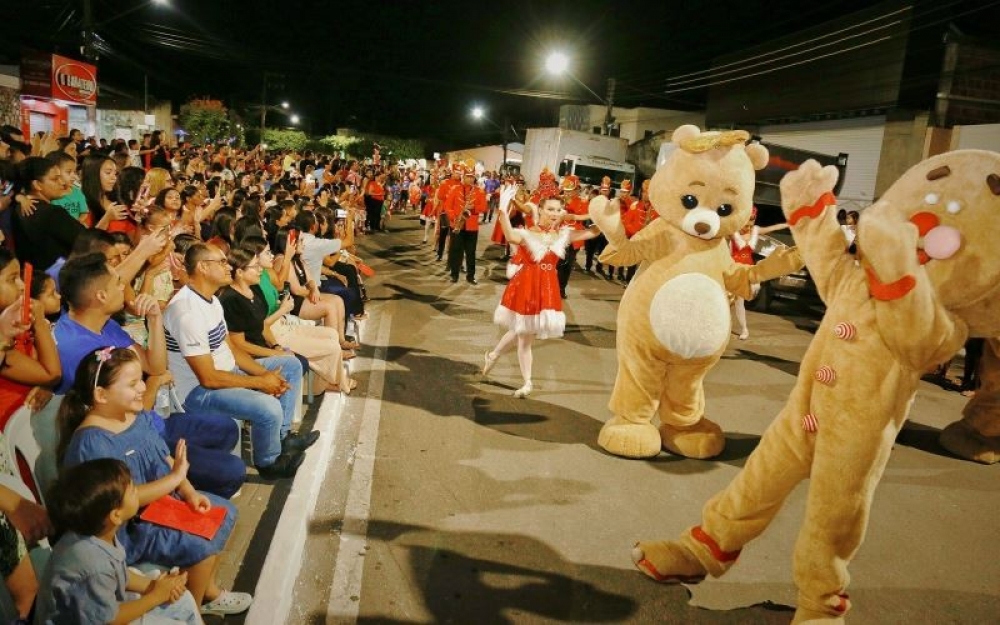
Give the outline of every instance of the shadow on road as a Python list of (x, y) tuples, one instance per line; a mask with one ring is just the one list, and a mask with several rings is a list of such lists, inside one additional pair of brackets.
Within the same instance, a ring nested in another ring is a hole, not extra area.
[[(378, 570), (388, 567), (392, 575), (404, 575), (396, 582), (418, 588), (431, 623), (504, 624), (540, 622), (593, 623), (688, 623), (767, 624), (788, 623), (788, 607), (766, 604), (726, 611), (709, 611), (689, 605), (690, 594), (684, 586), (659, 585), (647, 579), (630, 566), (627, 547), (622, 548), (622, 569), (571, 562), (544, 542), (523, 534), (453, 531), (395, 522), (373, 521), (368, 524), (368, 536), (373, 545), (366, 555), (366, 566)], [(366, 613), (363, 603), (357, 623), (428, 623), (425, 614), (415, 615), (411, 621)], [(310, 623), (327, 623), (327, 614), (313, 613)], [(324, 532), (329, 530), (323, 525), (309, 531)]]

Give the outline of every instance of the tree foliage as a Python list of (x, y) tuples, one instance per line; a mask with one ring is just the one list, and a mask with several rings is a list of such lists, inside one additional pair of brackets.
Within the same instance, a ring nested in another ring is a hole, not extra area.
[(424, 143), (418, 140), (371, 134), (361, 134), (359, 135), (331, 135), (320, 139), (320, 145), (327, 147), (326, 151), (338, 153), (342, 153), (351, 158), (362, 159), (372, 157), (375, 144), (379, 145), (382, 159), (394, 160), (407, 159), (420, 159), (426, 156)]
[(237, 134), (233, 121), (229, 117), (227, 109), (220, 100), (206, 99), (193, 99), (181, 106), (179, 118), (180, 125), (188, 134), (189, 139), (195, 144), (207, 144), (228, 140)]
[(305, 132), (298, 130), (264, 129), (261, 143), (266, 144), (268, 150), (294, 150), (299, 151), (305, 149), (308, 141)]

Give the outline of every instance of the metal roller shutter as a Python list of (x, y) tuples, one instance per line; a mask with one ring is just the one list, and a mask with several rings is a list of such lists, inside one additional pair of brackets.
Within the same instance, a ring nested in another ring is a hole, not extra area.
[(885, 126), (885, 116), (870, 117), (791, 124), (762, 126), (759, 133), (764, 141), (795, 148), (833, 155), (844, 153), (849, 155), (846, 176), (838, 199), (844, 204), (853, 203), (862, 208), (873, 202)]
[(978, 149), (996, 151), (1000, 151), (1000, 124), (987, 124), (983, 125), (961, 126), (956, 128), (959, 130), (959, 140), (956, 149)]

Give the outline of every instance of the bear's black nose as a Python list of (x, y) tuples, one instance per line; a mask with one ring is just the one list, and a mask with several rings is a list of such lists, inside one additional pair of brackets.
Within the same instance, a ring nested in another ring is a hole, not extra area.
[(710, 225), (704, 222), (697, 222), (694, 226), (695, 231), (699, 234), (704, 234), (708, 233), (711, 229)]

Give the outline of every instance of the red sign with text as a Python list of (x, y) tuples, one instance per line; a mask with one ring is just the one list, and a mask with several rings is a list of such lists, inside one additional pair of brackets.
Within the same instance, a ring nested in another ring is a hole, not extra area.
[(97, 101), (97, 73), (96, 66), (58, 55), (52, 55), (52, 97), (58, 99), (84, 105), (95, 105)]

